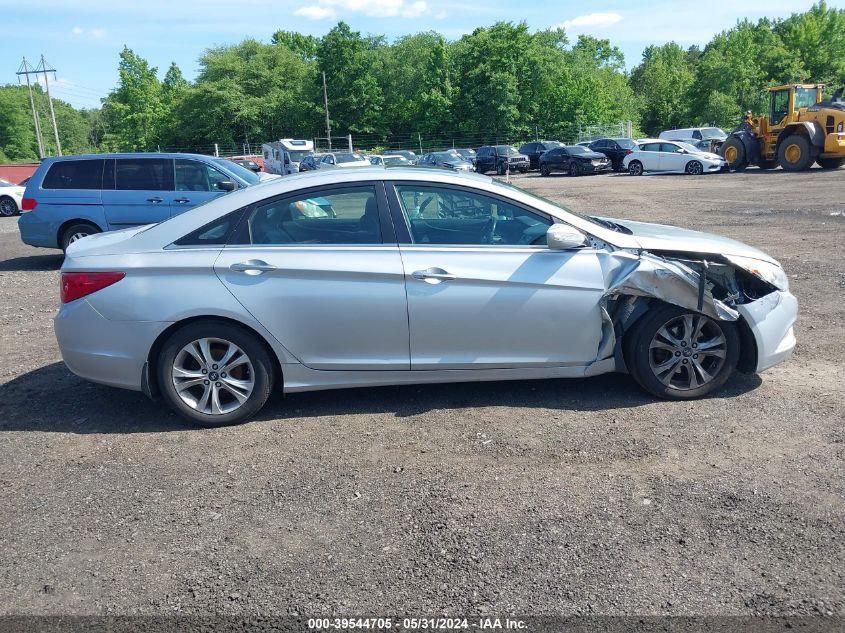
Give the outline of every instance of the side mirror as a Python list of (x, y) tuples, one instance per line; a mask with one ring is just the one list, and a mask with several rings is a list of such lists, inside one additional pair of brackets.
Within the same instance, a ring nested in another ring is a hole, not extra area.
[(234, 181), (219, 181), (216, 185), (219, 190), (229, 192), (233, 191), (238, 187)]
[(578, 230), (566, 224), (554, 224), (549, 227), (546, 235), (548, 248), (554, 250), (569, 250), (579, 248), (587, 245), (588, 243), (586, 236)]

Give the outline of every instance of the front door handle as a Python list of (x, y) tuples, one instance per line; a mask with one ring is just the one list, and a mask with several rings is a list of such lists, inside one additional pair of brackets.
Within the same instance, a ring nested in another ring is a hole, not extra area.
[(423, 270), (419, 270), (412, 273), (412, 277), (415, 279), (421, 280), (431, 284), (438, 284), (446, 281), (450, 281), (456, 279), (456, 275), (449, 273), (441, 268), (434, 267)]
[(277, 270), (277, 267), (262, 260), (249, 260), (245, 262), (235, 263), (230, 266), (230, 270), (234, 272), (242, 272), (248, 275), (258, 275), (272, 271)]
[(163, 198), (156, 196), (154, 197), (148, 198), (147, 201), (154, 204), (159, 204), (159, 203), (163, 202)]
[(178, 198), (174, 199), (174, 202), (181, 204), (184, 204), (190, 202), (190, 199), (183, 197)]

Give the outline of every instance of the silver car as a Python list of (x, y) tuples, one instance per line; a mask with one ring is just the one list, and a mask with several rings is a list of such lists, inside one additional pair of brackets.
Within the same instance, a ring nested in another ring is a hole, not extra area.
[(487, 177), (435, 170), (365, 168), (310, 172), (239, 190), (161, 223), (87, 237), (69, 246), (62, 270), (62, 306), (54, 325), (65, 364), (82, 378), (161, 397), (180, 415), (207, 427), (241, 422), (260, 411), (274, 387), (287, 392), (376, 385), (593, 376), (613, 371), (628, 372), (646, 391), (665, 399), (698, 398), (722, 386), (736, 369), (758, 373), (791, 355), (797, 306), (782, 267), (767, 254), (734, 240), (668, 226), (584, 216)]

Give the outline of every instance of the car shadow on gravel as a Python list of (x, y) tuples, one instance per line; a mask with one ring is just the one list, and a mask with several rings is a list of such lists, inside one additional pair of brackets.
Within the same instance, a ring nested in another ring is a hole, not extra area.
[(21, 257), (0, 261), (0, 272), (7, 271), (47, 271), (58, 270), (61, 268), (64, 258), (64, 254), (48, 254), (46, 255), (37, 255)]
[[(657, 402), (626, 375), (608, 374), (592, 378), (438, 384), (345, 389), (287, 394), (276, 393), (255, 419), (264, 421), (345, 415), (392, 414), (400, 418), (415, 416), (434, 410), (453, 410), (477, 407), (507, 407), (569, 411), (596, 411), (643, 406)], [(22, 375), (0, 387), (0, 431), (33, 431), (79, 433), (150, 433), (199, 429), (169, 411), (162, 402), (152, 402), (141, 393), (89, 383), (71, 374), (63, 363), (57, 362)], [(713, 395), (718, 398), (736, 397), (756, 389), (762, 383), (758, 375), (736, 374), (729, 385)]]

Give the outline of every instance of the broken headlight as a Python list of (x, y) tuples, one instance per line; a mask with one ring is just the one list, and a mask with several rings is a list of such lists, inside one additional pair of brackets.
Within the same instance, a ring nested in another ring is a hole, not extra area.
[(733, 256), (726, 256), (727, 259), (736, 266), (752, 274), (782, 291), (788, 291), (789, 287), (788, 277), (783, 269), (780, 265), (757, 259), (747, 257)]

